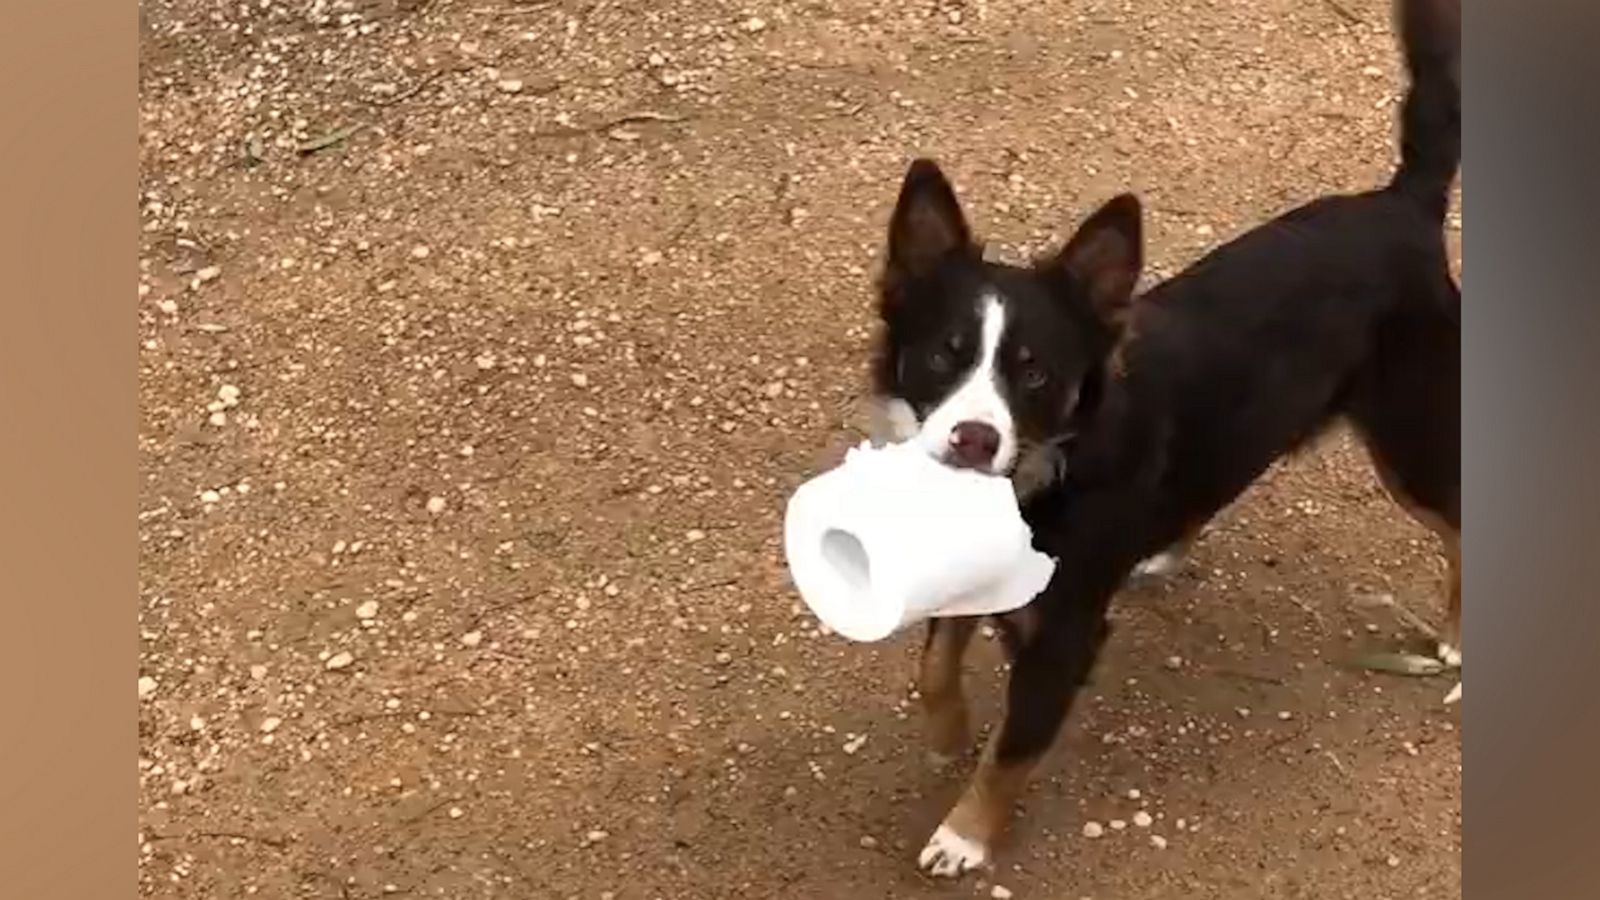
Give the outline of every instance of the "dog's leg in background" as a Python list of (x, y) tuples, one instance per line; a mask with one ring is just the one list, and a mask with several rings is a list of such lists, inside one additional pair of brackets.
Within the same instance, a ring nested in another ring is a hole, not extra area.
[(1186, 563), (1189, 553), (1198, 535), (1197, 530), (1157, 554), (1144, 560), (1137, 565), (1132, 573), (1135, 578), (1161, 578), (1176, 574)]
[(968, 708), (961, 682), (963, 657), (979, 622), (978, 618), (934, 618), (928, 621), (926, 638), (920, 662), (918, 689), (929, 729), (929, 760), (937, 768), (941, 768), (966, 752), (970, 738)]
[(1074, 696), (1085, 681), (1109, 632), (1104, 613), (1111, 592), (1107, 592), (1103, 600), (1059, 607), (1054, 613), (1059, 619), (1038, 618), (1036, 628), (1016, 649), (1008, 687), (1004, 720), (988, 742), (973, 777), (958, 802), (947, 815), (919, 856), (919, 865), (935, 876), (953, 877), (988, 863), (996, 841), (1039, 759), (1049, 750), (1069, 713)]
[[(1461, 564), (1459, 540), (1459, 533), (1453, 533), (1449, 542), (1449, 588), (1446, 625), (1441, 637), (1440, 657), (1446, 664), (1459, 668), (1462, 662), (1460, 637), (1461, 631)], [(1460, 678), (1448, 693), (1444, 701), (1447, 705), (1457, 702), (1463, 697)]]

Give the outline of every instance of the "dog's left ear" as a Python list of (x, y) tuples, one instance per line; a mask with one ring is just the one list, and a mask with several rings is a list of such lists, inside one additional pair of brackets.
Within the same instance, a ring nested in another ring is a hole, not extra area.
[(900, 193), (889, 223), (887, 274), (913, 277), (927, 274), (946, 258), (959, 254), (975, 255), (977, 251), (971, 232), (951, 184), (935, 162), (923, 157), (912, 162), (904, 177)]
[(1109, 201), (1087, 219), (1062, 249), (1043, 264), (1043, 268), (1065, 275), (1075, 287), (1085, 293), (1095, 314), (1114, 332), (1120, 333), (1126, 325), (1132, 302), (1133, 290), (1142, 271), (1142, 215), (1140, 201), (1132, 194), (1122, 194)]

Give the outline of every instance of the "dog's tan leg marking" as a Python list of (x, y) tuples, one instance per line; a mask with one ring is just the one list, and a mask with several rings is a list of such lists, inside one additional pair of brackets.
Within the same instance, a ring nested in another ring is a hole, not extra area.
[(939, 826), (919, 857), (920, 866), (935, 876), (954, 877), (988, 863), (994, 845), (1009, 820), (1014, 805), (1023, 792), (1037, 759), (999, 763), (996, 752), (1000, 732), (997, 728), (986, 746), (976, 770), (961, 797)]
[(918, 687), (928, 725), (931, 762), (941, 766), (958, 757), (966, 751), (969, 739), (969, 713), (961, 681), (963, 657), (979, 622), (978, 618), (949, 618), (930, 621), (929, 634), (920, 662)]
[(1442, 551), (1447, 563), (1446, 616), (1444, 627), (1440, 630), (1438, 653), (1441, 660), (1454, 668), (1461, 665), (1460, 639), (1461, 563), (1459, 530), (1437, 512), (1418, 503), (1406, 492), (1397, 474), (1381, 461), (1377, 453), (1370, 451), (1380, 482), (1392, 499), (1416, 521), (1435, 534), (1442, 544)]

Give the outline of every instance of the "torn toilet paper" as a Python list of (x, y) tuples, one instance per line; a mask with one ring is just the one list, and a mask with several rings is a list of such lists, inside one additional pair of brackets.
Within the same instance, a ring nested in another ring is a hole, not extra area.
[(848, 452), (843, 464), (802, 484), (789, 500), (785, 520), (785, 549), (791, 575), (803, 600), (822, 623), (849, 640), (879, 641), (911, 624), (932, 617), (989, 615), (1012, 611), (1026, 605), (1047, 585), (1057, 563), (1034, 548), (1008, 479), (943, 466), (919, 447), (903, 444), (874, 448), (866, 443)]

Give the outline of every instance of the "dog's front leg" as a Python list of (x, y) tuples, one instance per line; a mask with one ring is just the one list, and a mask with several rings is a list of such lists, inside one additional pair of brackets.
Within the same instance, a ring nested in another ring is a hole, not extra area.
[(966, 752), (970, 736), (968, 708), (961, 682), (962, 661), (979, 622), (978, 618), (930, 618), (921, 659), (918, 688), (927, 723), (929, 744), (929, 760), (938, 769)]
[(1076, 692), (1087, 679), (1107, 635), (1104, 601), (1060, 609), (1037, 619), (1035, 628), (1021, 632), (1015, 648), (1003, 722), (988, 742), (967, 788), (920, 853), (919, 864), (933, 875), (953, 877), (988, 863), (997, 840), (1035, 765), (1053, 743), (1069, 713)]

